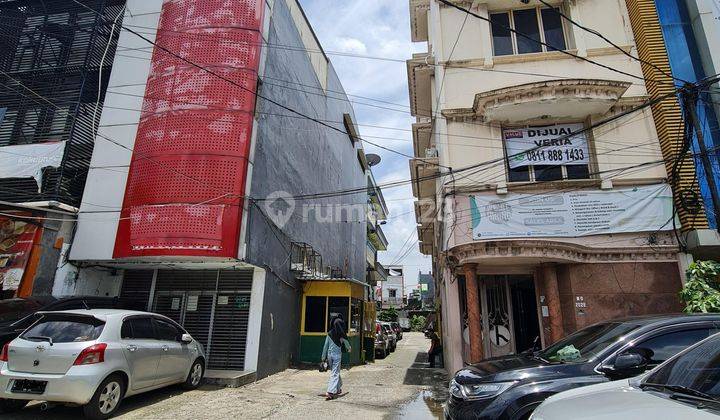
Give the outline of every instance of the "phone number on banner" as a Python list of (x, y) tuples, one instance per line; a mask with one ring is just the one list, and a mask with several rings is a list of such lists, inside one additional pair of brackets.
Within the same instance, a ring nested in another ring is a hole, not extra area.
[(545, 150), (532, 150), (526, 152), (526, 160), (533, 163), (552, 162), (558, 163), (579, 161), (583, 162), (586, 160), (585, 155), (585, 150), (577, 148), (575, 149), (567, 149), (561, 150), (557, 149)]

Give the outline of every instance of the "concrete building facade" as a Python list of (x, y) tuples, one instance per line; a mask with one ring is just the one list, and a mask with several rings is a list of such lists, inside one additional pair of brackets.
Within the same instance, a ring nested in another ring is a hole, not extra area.
[[(628, 8), (624, 2), (550, 1), (550, 8), (537, 1), (464, 1), (410, 0), (412, 41), (427, 43), (428, 52), (414, 55), (407, 63), (412, 111), (418, 120), (413, 127), (415, 158), (410, 163), (421, 253), (433, 256), (433, 272), (441, 303), (441, 315), (446, 367), (451, 371), (484, 358), (522, 351), (531, 346), (537, 337), (545, 346), (591, 323), (621, 316), (678, 311), (681, 307), (677, 296), (686, 256), (680, 252), (672, 227), (690, 219), (675, 220), (673, 188), (667, 180), (673, 164), (664, 157), (661, 141), (669, 135), (654, 119), (650, 90), (639, 62), (623, 53), (638, 54)], [(561, 17), (558, 12), (609, 37), (624, 53)]]
[[(299, 360), (302, 291), (306, 279), (344, 278), (365, 283), (368, 214), (367, 169), (352, 107), (333, 68), (296, 0), (245, 0), (233, 2), (209, 0), (130, 0), (124, 18), (126, 28), (144, 27), (142, 35), (155, 45), (123, 28), (119, 36), (119, 47), (124, 53), (116, 59), (98, 133), (115, 141), (96, 141), (68, 265), (57, 272), (52, 293), (58, 296), (94, 292), (131, 298), (147, 303), (147, 309), (172, 317), (203, 343), (209, 352), (208, 368), (245, 371), (261, 378), (284, 369)], [(315, 198), (314, 194), (346, 190), (351, 192)], [(331, 128), (316, 121), (330, 121)], [(372, 294), (366, 286), (364, 299)]]

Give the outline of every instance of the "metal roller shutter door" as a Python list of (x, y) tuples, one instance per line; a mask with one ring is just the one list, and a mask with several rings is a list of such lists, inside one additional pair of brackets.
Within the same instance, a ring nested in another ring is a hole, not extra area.
[(125, 270), (123, 274), (123, 280), (120, 294), (120, 298), (124, 300), (135, 302), (142, 305), (146, 309), (150, 296), (150, 291), (154, 274), (154, 270)]
[(218, 292), (213, 325), (211, 344), (211, 352), (209, 358), (209, 367), (215, 369), (231, 369), (240, 370), (244, 368), (245, 353), (248, 325), (250, 301), (250, 293), (252, 285), (252, 270), (238, 270), (234, 271), (220, 271)]

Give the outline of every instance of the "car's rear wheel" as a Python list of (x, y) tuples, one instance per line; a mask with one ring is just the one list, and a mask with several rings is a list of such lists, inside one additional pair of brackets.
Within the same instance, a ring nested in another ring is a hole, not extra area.
[(201, 383), (203, 377), (204, 371), (204, 365), (202, 359), (196, 359), (193, 363), (188, 376), (182, 386), (186, 390), (192, 390), (198, 388)]
[(121, 376), (117, 375), (111, 375), (102, 382), (99, 386), (89, 403), (83, 406), (85, 417), (89, 419), (106, 419), (112, 416), (118, 410), (121, 401), (124, 395), (125, 385)]
[(10, 413), (21, 410), (23, 408), (30, 402), (26, 400), (0, 399), (0, 413)]

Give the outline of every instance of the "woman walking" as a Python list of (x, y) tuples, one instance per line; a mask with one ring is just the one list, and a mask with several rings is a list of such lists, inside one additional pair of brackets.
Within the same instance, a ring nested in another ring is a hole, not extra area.
[(342, 392), (342, 380), (340, 376), (340, 371), (343, 348), (344, 345), (348, 352), (351, 351), (350, 344), (347, 338), (344, 321), (341, 314), (331, 314), (330, 328), (324, 344), (321, 360), (327, 360), (331, 370), (331, 374), (328, 383), (326, 395), (326, 400), (330, 400), (338, 397)]

